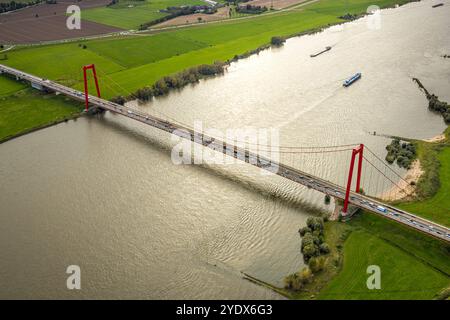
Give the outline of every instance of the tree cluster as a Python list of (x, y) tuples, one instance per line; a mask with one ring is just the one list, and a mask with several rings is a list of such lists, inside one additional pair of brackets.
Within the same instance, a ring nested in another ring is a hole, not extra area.
[(450, 124), (450, 105), (444, 101), (440, 101), (436, 95), (432, 94), (428, 97), (429, 103), (429, 109), (432, 111), (439, 113), (443, 116), (444, 120), (447, 124)]
[(357, 15), (353, 15), (349, 13), (346, 14), (338, 17), (341, 19), (346, 20), (355, 20), (357, 17)]
[(2, 13), (17, 10), (22, 8), (40, 3), (43, 0), (34, 0), (36, 1), (22, 2), (17, 2), (13, 1), (7, 2), (0, 2), (0, 13)]
[(167, 94), (170, 90), (183, 88), (185, 86), (189, 84), (198, 82), (201, 79), (206, 77), (224, 73), (226, 64), (222, 62), (216, 62), (210, 65), (205, 64), (185, 70), (175, 75), (163, 77), (151, 86), (146, 87), (139, 89), (133, 94), (127, 97), (119, 96), (112, 99), (112, 101), (123, 105), (125, 102), (136, 98), (142, 101), (148, 101), (155, 97)]
[(307, 219), (307, 225), (299, 230), (300, 235), (302, 239), (301, 251), (303, 255), (304, 260), (308, 265), (298, 272), (285, 277), (284, 282), (286, 289), (297, 291), (301, 290), (305, 285), (311, 282), (315, 274), (322, 271), (325, 267), (326, 259), (324, 256), (330, 252), (328, 244), (324, 242), (324, 222), (323, 218), (317, 217), (311, 217)]
[(265, 6), (256, 6), (248, 4), (247, 5), (241, 6), (237, 6), (236, 8), (236, 12), (248, 14), (260, 14), (267, 11), (269, 9)]
[(387, 162), (391, 164), (397, 161), (397, 165), (404, 168), (409, 169), (412, 163), (417, 155), (416, 150), (416, 146), (412, 143), (402, 142), (397, 138), (392, 140), (390, 144), (385, 147), (388, 152), (385, 158)]
[(319, 255), (328, 254), (330, 250), (328, 244), (324, 242), (324, 222), (323, 218), (317, 217), (309, 217), (307, 220), (307, 225), (299, 230), (300, 236), (302, 237), (301, 252), (302, 252), (304, 261), (307, 263), (309, 262), (311, 258), (321, 256)]

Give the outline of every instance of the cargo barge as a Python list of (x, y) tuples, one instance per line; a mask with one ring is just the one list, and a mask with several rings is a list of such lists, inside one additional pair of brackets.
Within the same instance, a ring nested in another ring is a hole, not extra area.
[(344, 81), (343, 86), (346, 87), (350, 86), (351, 85), (362, 77), (362, 74), (361, 73), (357, 73), (350, 78)]
[(327, 46), (325, 49), (317, 53), (309, 55), (311, 56), (309, 57), (316, 57), (326, 52), (331, 50), (332, 48), (331, 46)]

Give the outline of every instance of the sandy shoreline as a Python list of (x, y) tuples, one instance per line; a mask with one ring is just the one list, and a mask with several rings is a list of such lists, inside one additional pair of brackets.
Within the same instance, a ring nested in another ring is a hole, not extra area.
[[(407, 172), (403, 179), (397, 183), (397, 186), (394, 186), (390, 189), (382, 194), (380, 198), (383, 200), (392, 201), (399, 200), (404, 198), (410, 195), (414, 195), (415, 191), (415, 185), (418, 181), (424, 172), (421, 167), (420, 162), (417, 158), (411, 165), (410, 169)], [(405, 192), (401, 191), (404, 190)], [(410, 184), (413, 183), (413, 185)]]
[(445, 140), (446, 137), (445, 134), (441, 134), (439, 135), (438, 135), (428, 139), (423, 139), (423, 141), (433, 143), (435, 142), (439, 142)]

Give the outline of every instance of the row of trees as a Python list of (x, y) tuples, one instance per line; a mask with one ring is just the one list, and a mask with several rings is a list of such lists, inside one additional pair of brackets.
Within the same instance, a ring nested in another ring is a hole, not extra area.
[(226, 64), (222, 62), (216, 62), (213, 64), (208, 65), (206, 64), (188, 69), (172, 76), (167, 76), (159, 80), (151, 86), (145, 87), (138, 90), (133, 94), (127, 97), (119, 96), (112, 99), (113, 102), (123, 104), (129, 100), (138, 99), (142, 101), (148, 101), (155, 97), (164, 95), (175, 89), (179, 89), (189, 84), (196, 83), (203, 78), (219, 74), (223, 74), (225, 69)]
[(311, 217), (307, 219), (307, 225), (299, 230), (299, 233), (302, 238), (301, 251), (303, 255), (304, 262), (308, 265), (298, 272), (290, 275), (284, 279), (285, 287), (287, 289), (298, 291), (302, 289), (307, 284), (311, 282), (315, 274), (321, 272), (326, 266), (326, 262), (327, 260), (325, 256), (331, 251), (328, 245), (324, 240), (324, 222), (323, 218), (317, 217)]
[(410, 168), (412, 162), (413, 162), (417, 155), (416, 150), (416, 146), (412, 143), (402, 142), (397, 138), (392, 140), (390, 144), (385, 147), (388, 152), (385, 158), (387, 162), (391, 164), (397, 161), (398, 166), (408, 169)]
[[(217, 12), (217, 8), (208, 6), (193, 6), (173, 7), (169, 7), (161, 12), (168, 12), (169, 14), (162, 17), (140, 25), (138, 30), (147, 30), (150, 26), (158, 24), (180, 16), (193, 14), (199, 12), (207, 14), (213, 14)], [(199, 19), (199, 23), (200, 21), (203, 19)]]
[[(57, 4), (57, 0), (31, 0), (27, 2), (18, 2), (14, 1), (6, 2), (0, 2), (0, 13), (3, 13), (16, 10), (30, 6), (45, 2), (45, 3), (50, 4)], [(38, 17), (37, 13), (35, 17)]]
[(17, 10), (22, 8), (40, 3), (43, 0), (39, 0), (31, 1), (31, 0), (28, 2), (17, 2), (13, 1), (7, 2), (0, 2), (0, 13), (2, 13)]

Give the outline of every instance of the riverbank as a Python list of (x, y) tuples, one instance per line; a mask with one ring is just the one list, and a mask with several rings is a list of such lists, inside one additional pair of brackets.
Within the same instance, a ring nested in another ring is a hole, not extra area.
[(445, 132), (445, 139), (432, 142), (416, 141), (418, 157), (424, 172), (421, 176), (417, 183), (416, 190), (417, 198), (407, 202), (404, 201), (394, 202), (395, 205), (403, 209), (450, 227), (450, 217), (448, 214), (450, 206), (450, 172), (450, 126)]
[[(328, 255), (324, 270), (314, 275), (312, 282), (308, 284), (299, 292), (285, 289), (277, 288), (277, 292), (292, 299), (318, 299), (322, 300), (337, 299), (362, 299), (366, 300), (379, 299), (445, 299), (449, 297), (448, 293), (445, 289), (450, 286), (450, 270), (448, 262), (450, 258), (450, 245), (368, 212), (360, 212), (351, 220), (345, 223), (329, 221), (325, 223), (325, 239), (330, 245), (331, 253)], [(369, 265), (379, 265), (382, 273), (382, 288), (378, 290), (369, 290), (366, 285), (368, 275), (366, 270)]]
[(65, 97), (45, 94), (31, 89), (24, 89), (6, 97), (0, 98), (1, 109), (0, 116), (0, 144), (23, 135), (64, 122), (75, 119), (81, 115), (83, 108), (82, 104), (73, 101)]

